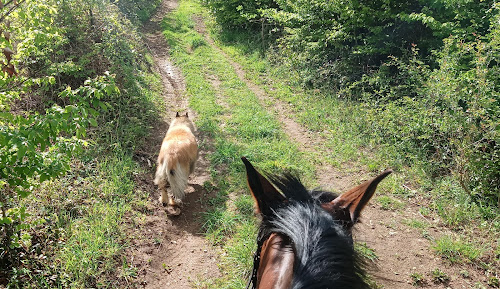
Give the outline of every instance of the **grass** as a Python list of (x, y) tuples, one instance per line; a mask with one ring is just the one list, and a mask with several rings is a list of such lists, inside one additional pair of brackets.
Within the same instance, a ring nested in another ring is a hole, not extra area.
[(415, 219), (410, 219), (406, 220), (406, 223), (409, 227), (417, 229), (427, 229), (429, 226), (430, 225), (426, 222)]
[(411, 274), (410, 277), (412, 281), (412, 285), (418, 287), (420, 287), (425, 285), (425, 278), (421, 273), (415, 272)]
[(398, 210), (404, 208), (404, 203), (392, 197), (386, 195), (375, 198), (379, 204), (380, 204), (382, 209), (387, 210)]
[[(35, 249), (47, 255), (43, 263), (46, 265), (45, 277), (39, 276), (31, 279), (39, 287), (51, 287), (68, 286), (74, 288), (103, 287), (114, 286), (119, 282), (133, 278), (135, 269), (120, 257), (127, 242), (125, 219), (125, 214), (143, 209), (149, 194), (135, 190), (133, 176), (142, 172), (130, 155), (119, 152), (106, 156), (99, 156), (99, 162), (94, 161), (93, 151), (88, 151), (86, 156), (81, 157), (83, 161), (73, 165), (73, 170), (63, 178), (45, 184), (26, 203), (36, 218), (45, 221), (39, 227), (34, 243)], [(111, 277), (119, 274), (118, 281)], [(46, 273), (53, 271), (53, 275)]]
[[(123, 85), (121, 94), (114, 99), (108, 100), (112, 110), (102, 114), (99, 118), (99, 127), (88, 132), (90, 145), (80, 155), (74, 155), (71, 164), (71, 170), (59, 179), (44, 183), (32, 193), (29, 198), (23, 200), (29, 211), (33, 224), (38, 224), (32, 234), (31, 245), (26, 247), (21, 270), (13, 269), (8, 288), (116, 288), (133, 281), (137, 274), (137, 269), (126, 261), (123, 254), (131, 237), (126, 234), (129, 221), (141, 215), (146, 208), (149, 194), (136, 188), (135, 177), (145, 173), (133, 158), (133, 151), (142, 145), (143, 138), (148, 135), (154, 122), (161, 120), (160, 112), (164, 106), (161, 94), (161, 79), (151, 72), (152, 57), (145, 53), (145, 62), (137, 63), (133, 73), (125, 75), (129, 81)], [(118, 116), (112, 113), (119, 111)], [(133, 70), (128, 67), (124, 71)]]
[(437, 284), (445, 284), (449, 282), (450, 281), (450, 277), (444, 272), (438, 268), (437, 268), (431, 271), (432, 278), (432, 281)]
[(378, 257), (374, 249), (368, 247), (368, 245), (364, 242), (357, 242), (354, 247), (355, 247), (356, 252), (361, 255), (364, 259), (368, 260), (374, 263), (378, 260)]
[(452, 238), (451, 236), (445, 235), (440, 238), (436, 239), (434, 244), (432, 248), (437, 254), (447, 260), (451, 263), (459, 263), (457, 264), (469, 263), (477, 261), (483, 254), (483, 250), (473, 243), (467, 241), (460, 238)]

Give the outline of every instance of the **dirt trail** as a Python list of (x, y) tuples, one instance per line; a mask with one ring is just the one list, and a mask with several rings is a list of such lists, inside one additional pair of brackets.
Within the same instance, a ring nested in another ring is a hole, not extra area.
[[(151, 145), (143, 149), (145, 157), (141, 156), (144, 166), (149, 168), (149, 174), (139, 177), (137, 181), (140, 188), (150, 193), (150, 203), (142, 218), (134, 222), (134, 229), (129, 232), (133, 241), (126, 253), (127, 261), (138, 269), (138, 283), (145, 288), (168, 288), (179, 289), (192, 288), (196, 282), (220, 276), (217, 264), (216, 253), (200, 234), (199, 214), (204, 210), (203, 203), (211, 197), (202, 185), (210, 178), (207, 172), (208, 164), (206, 156), (210, 151), (210, 143), (201, 135), (197, 135), (198, 140), (205, 140), (201, 146), (200, 155), (196, 170), (189, 182), (189, 187), (183, 214), (176, 218), (168, 218), (157, 200), (159, 195), (153, 183), (154, 167), (153, 163), (158, 152), (169, 121), (176, 111), (187, 111), (196, 119), (196, 114), (188, 109), (187, 100), (183, 97), (185, 86), (180, 73), (169, 60), (167, 44), (161, 32), (159, 23), (165, 14), (178, 6), (176, 0), (165, 0), (155, 15), (142, 31), (156, 62), (158, 71), (162, 78), (166, 105), (165, 122), (158, 124), (154, 134), (145, 142)], [(374, 201), (365, 209), (362, 220), (354, 234), (357, 241), (366, 242), (368, 246), (374, 250), (379, 258), (377, 262), (378, 270), (373, 273), (378, 284), (383, 285), (385, 289), (398, 288), (415, 288), (411, 283), (411, 273), (418, 272), (423, 274), (426, 280), (430, 280), (430, 272), (437, 268), (446, 272), (452, 280), (446, 284), (427, 283), (426, 288), (472, 288), (475, 280), (479, 280), (479, 273), (469, 269), (470, 278), (466, 279), (460, 277), (460, 269), (448, 266), (430, 252), (430, 242), (419, 232), (403, 224), (406, 219), (418, 219), (425, 222), (433, 222), (418, 214), (418, 199), (407, 205), (404, 211), (385, 211)], [(230, 61), (240, 79), (257, 95), (263, 105), (273, 111), (282, 124), (283, 129), (302, 151), (310, 153), (316, 151), (325, 140), (315, 133), (308, 130), (293, 119), (293, 113), (286, 103), (270, 97), (261, 88), (245, 78), (245, 73), (241, 66), (235, 62), (216, 46), (206, 32), (201, 18), (196, 18), (198, 32), (204, 36), (210, 45), (216, 49)], [(368, 178), (369, 174), (362, 169), (348, 174), (327, 164), (322, 164), (316, 173), (319, 183), (327, 188), (342, 192)], [(442, 228), (432, 223), (429, 229), (430, 237), (437, 236)], [(218, 85), (218, 80), (213, 80), (214, 86)]]
[[(385, 210), (373, 199), (369, 205), (363, 212), (361, 222), (355, 227), (354, 236), (356, 241), (365, 243), (377, 253), (378, 259), (371, 270), (371, 274), (379, 285), (386, 289), (404, 289), (416, 288), (411, 277), (411, 273), (421, 273), (426, 281), (424, 285), (428, 288), (472, 288), (477, 280), (484, 279), (481, 273), (473, 268), (466, 268), (469, 276), (464, 278), (463, 276), (464, 269), (446, 263), (432, 253), (430, 239), (439, 236), (440, 231), (446, 229), (437, 225), (439, 220), (428, 220), (419, 213), (419, 204), (421, 200), (418, 196), (409, 201), (404, 210), (393, 211)], [(244, 69), (220, 49), (214, 42), (207, 33), (202, 18), (196, 18), (196, 30), (203, 35), (209, 44), (220, 53), (230, 62), (238, 76), (259, 99), (262, 105), (273, 111), (282, 124), (283, 129), (290, 139), (298, 144), (301, 151), (309, 153), (328, 153), (328, 151), (321, 151), (322, 144), (327, 141), (318, 134), (308, 130), (292, 118), (293, 112), (287, 103), (271, 97), (261, 88), (246, 78)], [(372, 177), (363, 167), (356, 171), (351, 169), (347, 173), (327, 164), (321, 164), (316, 173), (317, 180), (323, 188), (343, 192)], [(427, 233), (428, 238), (424, 238), (422, 233), (404, 224), (411, 219), (431, 223)], [(438, 284), (431, 282), (432, 276), (431, 272), (438, 268), (445, 272), (450, 278), (450, 282)]]
[(210, 145), (202, 135), (196, 133), (200, 149), (198, 162), (194, 173), (189, 180), (189, 184), (182, 214), (177, 217), (168, 217), (158, 201), (159, 193), (153, 182), (155, 166), (153, 165), (160, 148), (162, 140), (168, 128), (168, 124), (177, 111), (188, 111), (191, 117), (196, 119), (196, 114), (188, 108), (187, 100), (184, 96), (185, 85), (179, 70), (173, 66), (169, 58), (169, 50), (165, 39), (161, 32), (160, 23), (164, 16), (177, 6), (177, 0), (165, 0), (158, 9), (155, 15), (143, 28), (142, 32), (157, 65), (156, 69), (162, 79), (163, 85), (163, 93), (166, 105), (165, 120), (154, 129), (155, 133), (146, 141), (147, 147), (143, 148), (139, 158), (148, 170), (146, 175), (138, 176), (137, 181), (139, 188), (150, 193), (150, 199), (148, 207), (143, 216), (134, 222), (134, 229), (127, 233), (131, 235), (132, 242), (126, 253), (127, 261), (138, 269), (137, 282), (144, 288), (166, 288), (179, 289), (192, 288), (196, 282), (220, 276), (215, 249), (209, 244), (201, 234), (200, 214), (204, 211), (204, 203), (210, 196), (203, 185), (210, 177), (207, 171), (209, 164), (206, 158)]

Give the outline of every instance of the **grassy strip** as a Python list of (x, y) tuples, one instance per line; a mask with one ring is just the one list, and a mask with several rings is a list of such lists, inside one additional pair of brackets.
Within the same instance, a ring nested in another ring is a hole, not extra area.
[(255, 245), (256, 224), (253, 215), (253, 204), (246, 188), (246, 177), (239, 156), (246, 156), (260, 168), (269, 171), (294, 170), (307, 181), (312, 181), (314, 170), (312, 164), (305, 159), (298, 149), (281, 130), (279, 122), (259, 104), (258, 99), (238, 77), (230, 63), (221, 54), (206, 43), (203, 37), (195, 31), (195, 17), (199, 17), (202, 10), (198, 3), (190, 1), (182, 1), (178, 9), (166, 17), (164, 25), (164, 33), (172, 49), (172, 56), (177, 64), (182, 70), (185, 77), (191, 106), (198, 114), (197, 127), (214, 140), (215, 150), (210, 156), (213, 183), (205, 185), (217, 191), (217, 197), (212, 200), (211, 207), (204, 216), (205, 228), (209, 240), (223, 248), (221, 268), (229, 274), (217, 280), (208, 280), (198, 285), (203, 287), (224, 288), (243, 288), (252, 263), (252, 255)]
[[(149, 192), (142, 192), (135, 187), (135, 175), (146, 174), (133, 159), (130, 152), (118, 148), (113, 152), (103, 152), (101, 145), (95, 145), (75, 160), (69, 173), (62, 178), (45, 184), (29, 199), (25, 201), (29, 209), (41, 224), (34, 235), (33, 246), (29, 252), (38, 256), (28, 267), (40, 269), (35, 271), (21, 270), (12, 276), (10, 285), (14, 288), (31, 284), (37, 288), (69, 287), (74, 288), (119, 287), (136, 275), (136, 269), (128, 265), (121, 256), (130, 238), (126, 235), (128, 219), (133, 218), (137, 211), (143, 211), (148, 201)], [(28, 275), (31, 280), (26, 281)], [(23, 283), (18, 283), (21, 279)]]

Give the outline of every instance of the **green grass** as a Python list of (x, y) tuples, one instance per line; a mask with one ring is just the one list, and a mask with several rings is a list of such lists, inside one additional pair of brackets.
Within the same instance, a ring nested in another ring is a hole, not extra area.
[(432, 278), (432, 281), (437, 284), (445, 284), (449, 282), (450, 278), (447, 274), (438, 268), (437, 268), (431, 271)]
[(412, 228), (419, 229), (426, 229), (429, 227), (429, 223), (420, 220), (414, 219), (409, 219), (407, 220), (406, 221), (406, 225), (407, 225)]
[[(96, 157), (92, 151), (87, 151), (80, 161), (73, 165), (73, 170), (63, 178), (44, 184), (26, 203), (37, 219), (45, 221), (37, 228), (35, 252), (38, 250), (47, 256), (43, 261), (45, 267), (43, 275), (32, 274), (31, 281), (26, 280), (27, 275), (18, 276), (27, 284), (37, 284), (36, 287), (62, 287), (81, 288), (115, 286), (119, 282), (134, 278), (136, 269), (120, 257), (128, 240), (124, 214), (143, 210), (148, 200), (148, 194), (135, 189), (133, 176), (142, 173), (140, 169), (130, 155), (119, 151), (107, 156), (99, 156), (99, 161), (95, 161)], [(32, 266), (37, 266), (36, 262), (30, 260)], [(11, 285), (15, 287), (15, 281)]]
[(354, 247), (357, 253), (359, 254), (365, 259), (375, 263), (378, 258), (378, 257), (374, 249), (368, 247), (368, 245), (364, 242), (357, 242)]
[(74, 155), (71, 164), (71, 170), (58, 179), (43, 183), (28, 198), (23, 200), (28, 209), (32, 223), (37, 224), (22, 260), (22, 270), (13, 269), (8, 288), (115, 288), (134, 281), (138, 270), (128, 263), (123, 253), (130, 239), (127, 233), (128, 221), (140, 216), (147, 207), (149, 192), (144, 192), (135, 187), (136, 176), (147, 174), (133, 158), (133, 151), (142, 145), (144, 138), (149, 134), (153, 123), (161, 120), (160, 111), (164, 110), (164, 101), (161, 92), (161, 78), (151, 72), (152, 59), (150, 55), (144, 53), (145, 61), (135, 64), (134, 68), (126, 67), (122, 71), (127, 79), (126, 83), (121, 83), (121, 94), (115, 98), (107, 100), (112, 108), (99, 117), (99, 126), (88, 132), (89, 144), (80, 155)]
[(89, 176), (88, 180), (89, 188), (84, 189), (82, 193), (90, 193), (86, 190), (95, 190), (88, 200), (83, 199), (82, 201), (93, 202), (86, 213), (79, 218), (72, 219), (65, 230), (69, 236), (57, 258), (61, 263), (63, 270), (69, 274), (72, 286), (79, 287), (103, 285), (110, 282), (102, 278), (116, 270), (114, 260), (123, 249), (124, 228), (121, 221), (125, 212), (130, 210), (131, 200), (136, 197), (133, 188), (133, 181), (127, 174), (138, 169), (130, 157), (120, 158), (102, 159), (96, 170), (97, 175)]
[(467, 263), (471, 263), (476, 261), (482, 256), (483, 250), (476, 244), (467, 241), (460, 238), (454, 238), (450, 236), (446, 235), (440, 238), (436, 239), (434, 244), (432, 248), (438, 255), (452, 263), (456, 263), (460, 264)]
[(382, 209), (387, 210), (399, 210), (403, 208), (404, 208), (404, 203), (396, 199), (389, 196), (384, 195), (384, 196), (377, 197), (376, 200), (381, 206)]
[(422, 274), (417, 272), (414, 272), (410, 274), (410, 277), (412, 281), (412, 285), (417, 287), (424, 286), (425, 284), (425, 278)]

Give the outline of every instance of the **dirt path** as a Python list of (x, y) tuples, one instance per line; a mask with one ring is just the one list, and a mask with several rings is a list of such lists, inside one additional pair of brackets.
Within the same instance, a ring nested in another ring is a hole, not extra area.
[[(438, 237), (441, 231), (447, 229), (438, 225), (440, 220), (429, 220), (419, 213), (419, 204), (422, 200), (417, 196), (410, 200), (404, 210), (389, 211), (385, 210), (373, 199), (362, 215), (362, 222), (358, 224), (354, 234), (356, 241), (366, 243), (368, 247), (374, 250), (378, 259), (371, 273), (377, 283), (387, 289), (396, 289), (415, 288), (411, 275), (415, 273), (422, 274), (425, 280), (424, 285), (428, 288), (472, 288), (477, 280), (484, 279), (481, 272), (472, 268), (465, 268), (469, 277), (464, 277), (464, 268), (449, 265), (432, 253), (430, 239)], [(209, 44), (228, 59), (238, 76), (259, 99), (262, 105), (274, 113), (281, 123), (283, 129), (293, 142), (297, 143), (301, 151), (314, 154), (323, 153), (328, 153), (321, 144), (327, 142), (320, 135), (308, 130), (293, 119), (293, 112), (286, 103), (274, 98), (269, 97), (265, 91), (245, 77), (245, 72), (241, 66), (234, 61), (217, 46), (207, 33), (202, 18), (196, 18), (196, 30), (203, 35)], [(321, 186), (338, 192), (342, 192), (373, 176), (362, 168), (346, 173), (327, 164), (321, 164), (316, 173), (317, 179)], [(426, 239), (421, 232), (406, 225), (408, 220), (416, 220), (430, 223)], [(432, 283), (432, 272), (435, 268), (443, 271), (450, 277), (450, 281), (443, 283)]]
[(200, 147), (200, 153), (195, 172), (190, 178), (182, 215), (178, 217), (169, 218), (158, 201), (159, 193), (153, 181), (155, 167), (154, 163), (170, 121), (177, 111), (188, 111), (191, 117), (196, 118), (196, 114), (188, 108), (187, 100), (184, 95), (185, 85), (179, 70), (171, 64), (168, 53), (168, 46), (161, 32), (160, 23), (164, 15), (177, 7), (177, 2), (173, 0), (164, 0), (154, 16), (144, 27), (142, 32), (157, 65), (156, 69), (162, 79), (166, 107), (165, 120), (154, 129), (155, 133), (146, 142), (149, 146), (144, 148), (140, 159), (149, 172), (137, 178), (138, 187), (150, 193), (148, 208), (144, 214), (135, 224), (134, 230), (128, 232), (132, 237), (132, 243), (126, 253), (128, 262), (138, 269), (137, 283), (144, 288), (167, 288), (178, 289), (193, 288), (196, 283), (210, 278), (214, 278), (220, 275), (217, 264), (217, 255), (214, 249), (201, 234), (200, 214), (204, 211), (204, 203), (210, 196), (203, 185), (210, 178), (207, 172), (209, 165), (206, 156), (210, 149), (210, 144), (205, 137), (197, 133), (197, 137)]
[[(159, 195), (153, 183), (154, 167), (144, 160), (144, 165), (150, 171), (147, 175), (139, 176), (137, 181), (140, 187), (150, 193), (150, 204), (143, 217), (134, 223), (134, 230), (130, 231), (133, 241), (127, 253), (127, 261), (139, 270), (137, 279), (144, 288), (173, 288), (178, 289), (191, 288), (199, 281), (220, 276), (217, 264), (216, 253), (200, 234), (199, 214), (204, 211), (203, 204), (210, 196), (203, 186), (204, 182), (210, 180), (207, 173), (208, 163), (205, 156), (210, 152), (210, 143), (201, 135), (197, 135), (199, 140), (205, 140), (201, 146), (199, 162), (194, 175), (191, 179), (183, 214), (177, 218), (168, 218), (157, 200)], [(469, 278), (461, 277), (462, 268), (458, 268), (447, 265), (431, 253), (429, 238), (424, 238), (421, 232), (406, 225), (406, 220), (415, 219), (430, 223), (428, 235), (432, 238), (438, 236), (443, 228), (438, 225), (438, 220), (429, 220), (418, 213), (420, 199), (416, 197), (402, 210), (393, 211), (383, 210), (375, 200), (365, 209), (362, 220), (354, 234), (357, 241), (364, 242), (378, 255), (377, 270), (372, 273), (378, 283), (387, 289), (398, 288), (416, 288), (412, 284), (411, 274), (416, 272), (422, 274), (426, 280), (431, 280), (431, 271), (438, 268), (446, 273), (452, 280), (446, 284), (425, 283), (427, 288), (473, 288), (475, 280), (479, 280), (479, 272), (472, 269), (468, 270)], [(196, 119), (196, 114), (188, 109), (187, 100), (183, 97), (185, 87), (180, 73), (172, 64), (168, 56), (168, 47), (161, 32), (159, 23), (165, 14), (175, 8), (177, 4), (175, 0), (165, 0), (151, 21), (144, 26), (143, 33), (156, 62), (158, 71), (162, 78), (166, 105), (165, 122), (157, 125), (157, 134), (151, 136), (147, 143), (152, 145), (143, 149), (146, 159), (153, 164), (170, 119), (177, 111), (187, 111)], [(273, 111), (291, 140), (297, 143), (303, 152), (312, 153), (328, 153), (318, 150), (326, 140), (317, 134), (308, 130), (294, 120), (293, 113), (286, 103), (268, 96), (264, 90), (247, 79), (243, 69), (220, 49), (207, 34), (202, 19), (197, 17), (197, 31), (205, 37), (208, 43), (226, 57), (231, 63), (240, 79), (256, 94), (262, 105)], [(327, 164), (321, 164), (316, 173), (318, 181), (323, 187), (341, 192), (369, 178), (369, 174), (361, 168), (357, 171), (347, 174), (338, 169)], [(219, 80), (213, 79), (213, 86), (219, 85)]]

